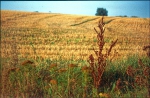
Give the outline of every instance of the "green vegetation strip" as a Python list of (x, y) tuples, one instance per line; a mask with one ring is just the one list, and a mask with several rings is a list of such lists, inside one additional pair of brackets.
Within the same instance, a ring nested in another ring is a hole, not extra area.
[(96, 17), (98, 18), (88, 19), (80, 23), (74, 24), (70, 25), (72, 26), (75, 26), (83, 24), (87, 22), (95, 20), (99, 18), (100, 17)]

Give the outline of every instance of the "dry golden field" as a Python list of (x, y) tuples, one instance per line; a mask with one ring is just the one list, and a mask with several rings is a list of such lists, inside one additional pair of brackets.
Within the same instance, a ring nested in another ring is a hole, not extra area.
[[(39, 57), (46, 58), (50, 58), (51, 60), (58, 59), (69, 59), (73, 58), (75, 60), (81, 60), (79, 59), (87, 60), (90, 54), (94, 54), (93, 47), (98, 48), (96, 44), (97, 41), (96, 34), (93, 28), (97, 26), (98, 22), (101, 18), (100, 16), (89, 16), (71, 15), (52, 13), (44, 13), (28, 12), (10, 11), (2, 10), (1, 13), (1, 58), (35, 58)], [(142, 49), (144, 45), (150, 44), (150, 18), (139, 18), (117, 17), (104, 17), (104, 22), (106, 23), (105, 38), (106, 45), (105, 49), (110, 45), (112, 40), (118, 39), (117, 45), (112, 49), (115, 50), (116, 57), (121, 58), (134, 54), (145, 55)]]

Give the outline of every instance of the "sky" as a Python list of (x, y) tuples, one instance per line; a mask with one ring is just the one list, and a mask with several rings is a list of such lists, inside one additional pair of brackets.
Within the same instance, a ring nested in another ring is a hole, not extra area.
[(72, 14), (78, 15), (95, 16), (97, 8), (105, 8), (108, 12), (108, 16), (122, 16), (126, 15), (130, 17), (131, 16), (136, 16), (146, 18), (150, 18), (150, 1), (1, 1), (1, 10), (10, 10), (23, 11), (27, 11), (32, 12), (36, 11), (49, 13), (49, 11), (52, 13)]

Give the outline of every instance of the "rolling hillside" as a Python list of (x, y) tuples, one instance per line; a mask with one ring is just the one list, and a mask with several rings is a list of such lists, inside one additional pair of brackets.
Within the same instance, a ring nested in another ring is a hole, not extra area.
[[(81, 59), (86, 60), (88, 59), (89, 55), (94, 53), (92, 49), (94, 48), (98, 48), (96, 44), (97, 40), (95, 30), (94, 32), (94, 27), (97, 27), (99, 20), (102, 18), (98, 16), (91, 16), (69, 15), (64, 14), (46, 13), (26, 12), (8, 11), (2, 10), (1, 13), (1, 52), (2, 58), (12, 57), (15, 58), (38, 58), (36, 57), (55, 59), (72, 59), (77, 60)], [(104, 17), (104, 21), (106, 24), (105, 36), (106, 48), (113, 40), (118, 39), (117, 45), (114, 47), (116, 58), (125, 57), (129, 55), (136, 54), (142, 55), (146, 53), (142, 49), (144, 45), (148, 45), (150, 42), (149, 40), (150, 36), (149, 26), (150, 22), (150, 18), (138, 18), (108, 17)]]

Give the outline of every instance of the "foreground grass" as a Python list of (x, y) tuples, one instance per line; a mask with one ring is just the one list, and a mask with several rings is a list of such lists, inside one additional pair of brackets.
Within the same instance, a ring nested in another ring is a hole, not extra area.
[[(148, 97), (148, 88), (145, 86), (148, 84), (139, 84), (137, 83), (135, 78), (128, 75), (126, 71), (127, 71), (128, 66), (132, 66), (134, 68), (139, 68), (138, 58), (140, 58), (138, 56), (134, 55), (135, 56), (131, 56), (126, 59), (110, 62), (112, 61), (107, 61), (107, 66), (105, 71), (102, 77), (101, 86), (97, 89), (93, 86), (93, 81), (91, 77), (91, 71), (90, 71), (88, 63), (86, 61), (77, 61), (79, 62), (71, 61), (62, 61), (64, 60), (56, 61), (51, 61), (50, 59), (46, 59), (41, 61), (40, 58), (37, 61), (27, 60), (21, 64), (16, 67), (10, 69), (6, 71), (5, 78), (5, 86), (2, 90), (3, 94), (3, 96), (11, 97), (36, 98), (50, 98), (90, 98), (95, 97), (97, 98), (101, 96), (102, 97), (114, 97), (123, 98), (127, 97), (132, 98), (134, 97), (139, 98), (143, 98)], [(141, 59), (144, 65), (148, 67), (149, 67), (150, 59), (146, 57), (142, 57)], [(144, 77), (142, 74), (142, 69), (138, 71), (140, 72), (135, 73), (135, 76), (139, 76)], [(115, 88), (117, 87), (117, 83), (120, 78), (120, 88)], [(149, 84), (149, 77), (145, 78), (142, 78), (143, 80), (148, 82)], [(80, 65), (78, 65), (79, 63), (80, 62)]]

